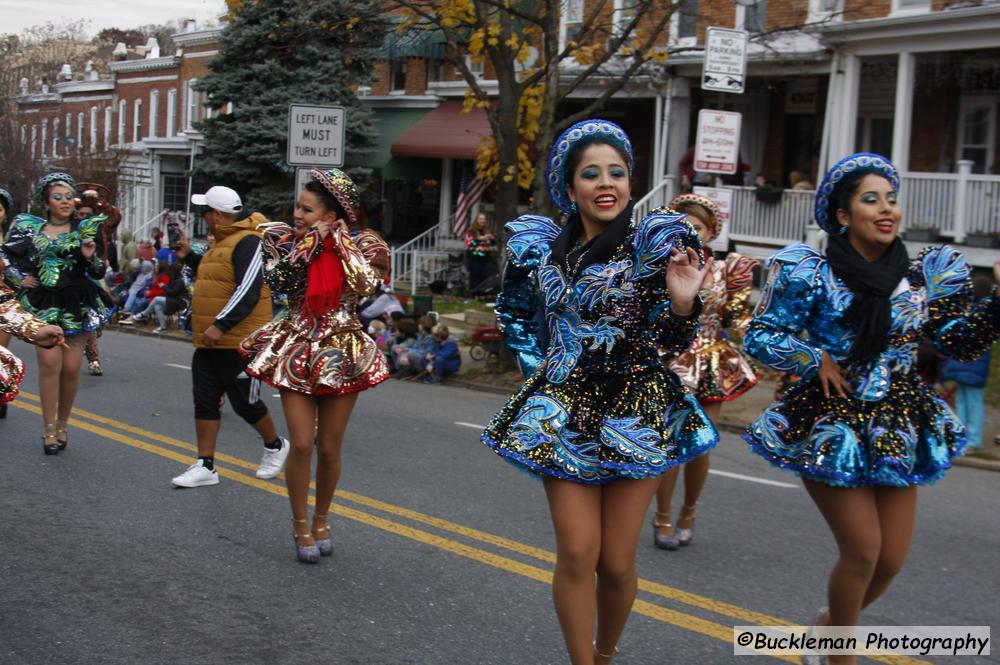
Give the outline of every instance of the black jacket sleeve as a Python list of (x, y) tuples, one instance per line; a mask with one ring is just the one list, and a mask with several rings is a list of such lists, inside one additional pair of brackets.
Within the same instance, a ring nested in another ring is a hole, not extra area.
[(233, 295), (216, 317), (214, 325), (224, 332), (234, 327), (250, 314), (259, 301), (263, 280), (263, 259), (260, 249), (260, 239), (255, 236), (247, 236), (238, 243), (233, 251), (232, 258), (236, 288)]

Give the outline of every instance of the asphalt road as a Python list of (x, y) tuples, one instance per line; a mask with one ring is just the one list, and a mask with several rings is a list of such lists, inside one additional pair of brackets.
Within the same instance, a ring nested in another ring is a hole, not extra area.
[[(56, 457), (42, 456), (34, 352), (20, 341), (12, 348), (29, 364), (23, 392), (0, 427), (0, 664), (25, 665), (372, 663), (538, 664), (566, 662), (551, 602), (552, 534), (541, 485), (478, 444), (478, 429), (503, 402), (502, 396), (449, 387), (388, 381), (360, 398), (345, 442), (343, 479), (331, 513), (336, 554), (313, 567), (296, 563), (284, 483), (253, 477), (262, 447), (254, 432), (226, 408), (217, 458), (223, 481), (216, 487), (177, 491), (169, 480), (194, 460), (189, 344), (111, 332), (102, 337), (105, 377), (84, 376), (68, 450)], [(770, 622), (807, 624), (824, 601), (825, 579), (836, 554), (831, 536), (794, 476), (771, 469), (732, 434), (724, 434), (700, 508), (694, 544), (675, 553), (655, 550), (647, 527), (639, 551), (640, 594), (615, 664), (732, 663), (732, 626)], [(863, 615), (863, 624), (875, 625), (998, 625), (1000, 474), (958, 467), (936, 486), (921, 490), (917, 530), (908, 564), (886, 596)], [(1000, 662), (989, 658), (915, 658), (880, 662)], [(267, 389), (264, 396), (285, 431), (277, 398)]]

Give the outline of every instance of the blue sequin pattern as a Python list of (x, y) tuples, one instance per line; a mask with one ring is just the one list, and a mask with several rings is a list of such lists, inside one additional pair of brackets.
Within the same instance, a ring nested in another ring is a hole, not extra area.
[[(962, 452), (967, 443), (964, 428), (947, 406), (914, 370), (919, 340), (930, 337), (941, 352), (961, 360), (971, 360), (985, 352), (1000, 335), (1000, 299), (993, 295), (972, 306), (970, 270), (963, 256), (946, 245), (923, 250), (890, 300), (893, 320), (885, 350), (868, 366), (856, 366), (846, 362), (854, 334), (843, 325), (843, 316), (854, 295), (832, 272), (824, 255), (802, 244), (781, 249), (768, 261), (769, 275), (744, 342), (746, 351), (773, 368), (803, 377), (749, 427), (744, 435), (751, 448), (777, 466), (835, 486), (852, 487), (878, 485), (905, 486), (934, 482), (951, 466), (951, 459)], [(847, 398), (825, 397), (817, 375), (824, 350), (845, 369), (853, 393)]]
[(486, 427), (482, 441), (507, 460), (528, 471), (589, 484), (605, 483), (616, 479), (653, 477), (714, 447), (719, 437), (697, 402), (659, 360), (657, 347), (679, 355), (693, 341), (700, 304), (689, 318), (673, 315), (663, 275), (672, 248), (701, 247), (697, 235), (682, 215), (663, 209), (631, 224), (629, 236), (607, 263), (591, 263), (573, 281), (551, 259), (551, 244), (561, 230), (550, 219), (529, 214), (508, 223), (507, 263), (496, 309), (506, 342), (515, 354), (528, 380)]

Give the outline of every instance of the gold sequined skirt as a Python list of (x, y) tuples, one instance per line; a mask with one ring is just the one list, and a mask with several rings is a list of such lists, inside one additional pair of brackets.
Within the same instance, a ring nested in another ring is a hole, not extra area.
[(686, 387), (691, 390), (702, 403), (722, 402), (735, 399), (756, 385), (758, 378), (755, 369), (744, 355), (729, 340), (720, 340), (703, 349), (691, 349), (672, 361), (670, 367)]
[(4, 403), (12, 401), (17, 395), (19, 391), (19, 387), (24, 375), (24, 365), (14, 354), (4, 347), (0, 347), (0, 403)]
[(279, 318), (257, 330), (242, 341), (239, 351), (248, 362), (246, 373), (276, 388), (312, 395), (340, 395), (364, 391), (389, 377), (387, 364), (372, 339), (362, 331), (360, 324), (334, 325), (328, 317), (315, 318), (296, 315), (286, 318)]

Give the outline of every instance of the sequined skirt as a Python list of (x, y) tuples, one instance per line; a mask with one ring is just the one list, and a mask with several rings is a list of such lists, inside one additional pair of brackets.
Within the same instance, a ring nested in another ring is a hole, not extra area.
[(701, 403), (722, 402), (732, 400), (746, 392), (757, 383), (757, 373), (745, 356), (729, 340), (721, 340), (706, 348), (697, 350), (689, 350), (671, 362), (670, 367), (677, 375), (683, 384), (694, 393)]
[(951, 459), (962, 452), (968, 442), (964, 428), (945, 403), (916, 373), (892, 375), (892, 388), (881, 401), (862, 401), (854, 398), (824, 397), (818, 378), (799, 381), (791, 386), (780, 401), (773, 403), (743, 434), (752, 449), (774, 465), (797, 473), (809, 479), (840, 487), (883, 486), (903, 487), (935, 482), (951, 465)]
[(41, 286), (23, 290), (19, 295), (19, 300), (24, 309), (47, 323), (61, 327), (67, 335), (77, 334), (94, 331), (103, 326), (115, 311), (110, 295), (96, 283), (85, 277), (81, 277), (57, 289)]
[(4, 347), (0, 346), (0, 403), (4, 403), (12, 401), (17, 395), (19, 391), (19, 387), (24, 375), (24, 365), (14, 354)]
[(563, 384), (553, 384), (547, 381), (543, 371), (536, 372), (492, 419), (485, 428), (482, 441), (505, 459), (524, 470), (586, 484), (601, 484), (620, 479), (654, 477), (705, 452), (717, 444), (718, 434), (698, 403), (665, 368), (658, 366), (632, 375), (596, 376), (587, 374), (578, 367)]
[(288, 318), (279, 318), (257, 330), (242, 341), (239, 351), (248, 362), (246, 373), (276, 388), (312, 395), (341, 395), (362, 391), (375, 385), (388, 378), (388, 368), (374, 341), (361, 330), (360, 324), (347, 327), (331, 325), (327, 317), (317, 319), (296, 315)]

